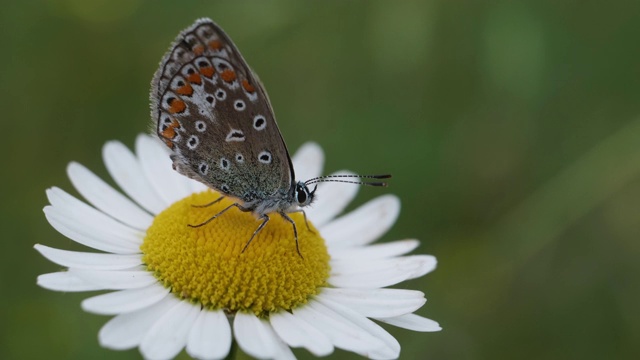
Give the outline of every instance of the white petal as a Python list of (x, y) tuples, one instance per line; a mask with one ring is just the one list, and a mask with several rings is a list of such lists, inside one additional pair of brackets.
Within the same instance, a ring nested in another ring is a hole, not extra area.
[(322, 148), (317, 143), (311, 142), (307, 142), (298, 149), (292, 158), (296, 179), (300, 181), (304, 181), (321, 175), (324, 162), (324, 154)]
[(325, 299), (317, 299), (317, 300), (343, 317), (382, 342), (384, 346), (373, 350), (365, 355), (374, 359), (397, 359), (399, 356), (401, 347), (397, 340), (381, 327), (365, 317), (350, 309), (338, 303)]
[(390, 317), (402, 315), (413, 312), (422, 306), (426, 301), (422, 292), (413, 290), (393, 289), (354, 289), (332, 288), (323, 288), (321, 293), (316, 297), (320, 299), (326, 299), (343, 305), (353, 310), (366, 317)]
[(329, 279), (329, 283), (337, 287), (354, 288), (376, 288), (390, 286), (406, 280), (422, 276), (436, 268), (436, 258), (429, 255), (415, 255), (411, 256), (371, 261), (331, 261), (331, 275)]
[(385, 233), (394, 223), (399, 215), (400, 205), (398, 198), (392, 195), (383, 195), (367, 203), (355, 210), (331, 222), (320, 228), (320, 231), (330, 247), (344, 247), (364, 245), (374, 241)]
[[(341, 213), (357, 194), (359, 186), (352, 184), (348, 184), (335, 182), (318, 183), (318, 188), (314, 198), (315, 200), (311, 206), (305, 209), (307, 215), (317, 228), (324, 225), (336, 216)], [(354, 173), (345, 170), (334, 173), (331, 175), (354, 175)]]
[(142, 230), (148, 228), (154, 219), (151, 215), (143, 210), (130, 200), (114, 189), (92, 172), (85, 167), (78, 163), (72, 162), (67, 167), (68, 175), (74, 186), (82, 196), (97, 208), (114, 218), (132, 227)]
[(270, 322), (276, 332), (283, 341), (292, 347), (302, 347), (306, 349), (316, 356), (326, 356), (332, 353), (334, 348), (329, 338), (311, 325), (286, 311), (280, 311), (275, 313), (270, 314)]
[(60, 189), (55, 187), (47, 190), (47, 196), (52, 206), (58, 211), (69, 219), (82, 223), (85, 227), (90, 228), (92, 232), (99, 232), (111, 235), (120, 240), (140, 245), (144, 236), (144, 232), (130, 227), (79, 200)]
[(363, 260), (367, 259), (369, 260), (389, 258), (403, 255), (410, 252), (419, 246), (419, 240), (404, 240), (387, 243), (378, 244), (362, 247), (339, 248), (331, 247), (328, 249), (332, 259), (337, 260), (355, 260), (353, 259)]
[(92, 229), (84, 223), (70, 219), (54, 207), (50, 206), (46, 206), (43, 210), (48, 221), (55, 229), (63, 235), (81, 244), (99, 250), (119, 254), (135, 254), (140, 252), (138, 245), (128, 242), (114, 236), (100, 232), (91, 231)]
[(160, 301), (169, 294), (169, 290), (158, 283), (142, 288), (123, 290), (100, 295), (85, 299), (81, 304), (84, 311), (102, 315), (115, 315), (139, 310), (150, 306)]
[(136, 151), (144, 172), (147, 178), (155, 190), (168, 206), (169, 205), (191, 194), (191, 189), (186, 177), (173, 170), (168, 149), (157, 140), (146, 135), (139, 135), (136, 140)]
[(335, 347), (361, 354), (366, 354), (375, 349), (384, 347), (383, 343), (334, 311), (321, 304), (316, 301), (311, 301), (304, 306), (293, 310), (293, 314), (314, 327), (328, 337)]
[(92, 283), (100, 286), (104, 289), (118, 290), (131, 289), (145, 287), (158, 282), (156, 278), (148, 271), (125, 270), (121, 271), (106, 271), (86, 270), (72, 269), (69, 271), (79, 278), (89, 283)]
[(415, 331), (424, 332), (433, 332), (442, 330), (438, 323), (430, 319), (414, 314), (407, 314), (403, 315), (389, 318), (377, 318), (375, 319), (389, 324), (399, 327)]
[(205, 191), (210, 190), (210, 188), (204, 184), (198, 181), (192, 179), (186, 178), (187, 182), (188, 185), (191, 190), (191, 193), (197, 193)]
[(56, 273), (51, 273), (39, 275), (37, 279), (37, 284), (42, 287), (49, 290), (69, 292), (76, 292), (87, 291), (104, 290), (102, 286), (85, 281), (82, 279), (69, 272), (58, 272)]
[(274, 355), (274, 360), (296, 360), (295, 356), (291, 350), (285, 343), (280, 340), (278, 340), (277, 345), (278, 343), (278, 347), (275, 357)]
[(249, 314), (241, 312), (237, 312), (235, 316), (233, 329), (236, 340), (241, 349), (249, 355), (259, 359), (269, 359), (275, 357), (278, 352), (278, 338), (276, 334), (269, 324), (264, 320), (260, 319), (253, 314)]
[(140, 255), (122, 255), (97, 253), (77, 252), (57, 249), (42, 245), (37, 244), (33, 247), (49, 260), (59, 265), (67, 267), (72, 267), (81, 269), (104, 270), (121, 270), (135, 267), (143, 263)]
[(215, 311), (203, 309), (199, 315), (189, 334), (186, 347), (186, 351), (191, 357), (199, 359), (221, 359), (226, 358), (231, 348), (232, 338), (231, 328), (226, 315), (222, 310), (215, 310)]
[(187, 301), (181, 301), (165, 314), (152, 326), (143, 339), (140, 345), (140, 351), (143, 355), (145, 359), (170, 359), (174, 357), (183, 349), (186, 344), (188, 335), (200, 311), (199, 305), (192, 304)]
[(111, 349), (118, 350), (123, 350), (133, 348), (139, 345), (144, 337), (154, 324), (166, 313), (173, 307), (177, 306), (180, 301), (173, 296), (169, 296), (149, 307), (134, 312), (121, 314), (108, 321), (99, 331), (98, 338), (101, 346)]
[(110, 174), (117, 184), (126, 194), (151, 213), (157, 214), (164, 210), (166, 205), (159, 197), (157, 193), (153, 190), (152, 186), (146, 178), (138, 161), (134, 154), (124, 145), (118, 141), (108, 141), (103, 148), (103, 159)]

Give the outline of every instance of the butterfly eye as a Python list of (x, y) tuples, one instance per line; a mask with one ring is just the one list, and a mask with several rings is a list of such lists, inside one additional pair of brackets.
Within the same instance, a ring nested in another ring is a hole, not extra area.
[(297, 187), (296, 194), (296, 200), (298, 203), (299, 204), (305, 204), (308, 198), (307, 193), (304, 188), (300, 187)]

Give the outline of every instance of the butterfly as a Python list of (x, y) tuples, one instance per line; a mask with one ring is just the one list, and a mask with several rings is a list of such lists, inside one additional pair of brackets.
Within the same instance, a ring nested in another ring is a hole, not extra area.
[(244, 247), (243, 253), (254, 238), (270, 220), (270, 214), (277, 213), (292, 225), (297, 250), (300, 255), (297, 226), (288, 213), (302, 212), (307, 225), (306, 215), (302, 208), (312, 203), (319, 182), (341, 182), (374, 186), (386, 186), (386, 182), (368, 182), (347, 180), (346, 178), (362, 178), (385, 179), (391, 175), (337, 175), (318, 177), (304, 181), (296, 181), (293, 165), (286, 145), (277, 125), (272, 107), (264, 87), (246, 62), (233, 42), (222, 29), (211, 20), (204, 18), (197, 21), (179, 34), (163, 58), (152, 80), (150, 96), (152, 117), (158, 138), (169, 147), (174, 169), (183, 175), (201, 182), (220, 193), (220, 197), (208, 206), (228, 197), (236, 201), (200, 225), (188, 225), (194, 227), (203, 226), (234, 207), (253, 214), (262, 221)]

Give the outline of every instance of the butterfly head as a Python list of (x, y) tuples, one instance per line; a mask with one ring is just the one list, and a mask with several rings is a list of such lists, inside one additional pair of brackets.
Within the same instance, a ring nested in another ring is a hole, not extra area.
[(305, 182), (297, 182), (295, 189), (294, 195), (296, 203), (299, 207), (303, 207), (308, 205), (312, 203), (314, 198), (314, 194), (317, 188), (317, 184), (311, 192), (309, 188)]

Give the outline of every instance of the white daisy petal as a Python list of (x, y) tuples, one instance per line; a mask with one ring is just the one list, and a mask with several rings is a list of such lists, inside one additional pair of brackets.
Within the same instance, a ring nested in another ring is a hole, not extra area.
[(324, 162), (324, 153), (321, 147), (317, 143), (311, 142), (307, 142), (298, 149), (292, 158), (296, 179), (304, 181), (321, 175)]
[(385, 346), (374, 349), (365, 355), (374, 359), (397, 359), (399, 356), (401, 347), (397, 340), (381, 327), (365, 317), (359, 314), (355, 311), (340, 304), (327, 299), (315, 298), (321, 303), (342, 316), (372, 336), (380, 340)]
[(189, 185), (184, 176), (173, 170), (172, 166), (172, 162), (169, 157), (168, 149), (157, 140), (146, 135), (139, 135), (136, 140), (136, 151), (146, 177), (152, 185), (155, 190), (167, 205), (171, 204), (191, 194), (191, 190)]
[[(421, 291), (382, 288), (429, 273), (436, 268), (436, 258), (428, 255), (406, 255), (419, 246), (418, 240), (406, 240), (374, 245), (369, 245), (385, 233), (396, 220), (400, 210), (399, 199), (392, 195), (381, 196), (336, 219), (358, 192), (358, 186), (331, 182), (319, 183), (316, 201), (306, 214), (323, 236), (330, 255), (330, 274), (319, 294), (290, 311), (269, 311), (267, 320), (250, 313), (234, 312), (232, 325), (225, 309), (213, 311), (202, 308), (197, 299), (181, 300), (162, 284), (144, 264), (140, 248), (155, 217), (172, 204), (196, 192), (207, 191), (207, 186), (174, 171), (167, 147), (155, 137), (140, 135), (136, 140), (136, 155), (119, 142), (111, 140), (103, 148), (103, 159), (110, 174), (125, 193), (120, 193), (79, 163), (69, 163), (68, 174), (75, 187), (87, 199), (88, 204), (56, 187), (46, 191), (51, 205), (44, 208), (46, 218), (56, 230), (76, 242), (107, 253), (67, 251), (37, 244), (33, 247), (46, 258), (69, 270), (38, 276), (38, 286), (57, 291), (116, 290), (85, 299), (81, 305), (86, 312), (115, 316), (102, 327), (98, 335), (101, 346), (113, 349), (127, 349), (138, 347), (144, 359), (171, 359), (183, 350), (195, 359), (222, 359), (228, 357), (234, 339), (245, 353), (259, 359), (296, 359), (291, 348), (304, 348), (316, 356), (328, 356), (337, 347), (374, 359), (391, 359), (400, 356), (400, 343), (373, 320), (420, 332), (442, 330), (437, 322), (414, 314), (427, 301)], [(292, 157), (298, 181), (320, 176), (324, 161), (324, 153), (316, 143), (306, 143)], [(354, 175), (346, 170), (331, 175)], [(246, 292), (241, 288), (230, 290)]]
[(201, 308), (186, 301), (179, 301), (178, 305), (174, 306), (155, 323), (143, 338), (140, 347), (140, 351), (146, 359), (170, 359), (176, 356), (186, 345), (189, 332), (197, 318)]
[(280, 311), (270, 314), (270, 322), (276, 332), (283, 341), (292, 347), (302, 347), (306, 349), (316, 356), (326, 356), (332, 353), (334, 348), (329, 338), (321, 332), (296, 316), (286, 311)]
[(92, 232), (100, 232), (129, 243), (140, 245), (145, 234), (120, 222), (70, 195), (63, 190), (54, 187), (46, 191), (47, 196), (52, 206), (58, 211), (66, 217), (80, 223), (85, 227)]
[(304, 306), (294, 310), (293, 314), (317, 329), (329, 338), (335, 347), (361, 354), (366, 354), (385, 345), (380, 341), (334, 311), (315, 301), (311, 301)]
[(188, 180), (188, 184), (190, 188), (192, 193), (197, 193), (205, 191), (210, 190), (210, 188), (206, 186), (206, 185), (198, 181), (197, 181), (190, 179), (186, 179)]
[(158, 302), (169, 294), (169, 290), (159, 284), (153, 284), (143, 288), (130, 289), (118, 291), (100, 295), (85, 299), (81, 304), (83, 310), (97, 314), (104, 315), (115, 315), (123, 313), (131, 312), (148, 307)]
[[(357, 194), (359, 186), (351, 184), (347, 184), (335, 182), (318, 183), (318, 190), (315, 195), (313, 204), (305, 210), (308, 217), (316, 227), (321, 227), (331, 220), (336, 216), (341, 213)], [(355, 175), (352, 172), (344, 170), (331, 174), (334, 175)]]
[(116, 350), (124, 350), (133, 348), (139, 345), (144, 337), (154, 324), (166, 313), (174, 307), (177, 306), (180, 301), (173, 296), (169, 296), (151, 306), (134, 312), (121, 314), (108, 321), (99, 331), (98, 338), (101, 346)]
[(340, 248), (331, 247), (328, 249), (332, 259), (337, 260), (370, 260), (390, 258), (406, 254), (410, 252), (419, 246), (419, 240), (403, 240), (388, 243), (378, 244), (362, 247)]
[(413, 312), (421, 307), (426, 301), (422, 292), (413, 290), (395, 289), (357, 289), (335, 288), (324, 288), (317, 298), (324, 299), (338, 303), (350, 308), (362, 315), (368, 317), (390, 317), (402, 315)]
[(72, 269), (68, 270), (79, 278), (89, 283), (92, 283), (100, 286), (104, 289), (119, 290), (132, 289), (144, 287), (157, 283), (157, 279), (148, 271), (125, 270), (121, 271), (108, 271), (86, 270)]
[(331, 247), (348, 247), (352, 246), (365, 245), (375, 240), (381, 236), (391, 227), (398, 217), (400, 209), (400, 203), (397, 197), (390, 195), (383, 195), (367, 203), (355, 210), (321, 227), (320, 231), (330, 248)]
[(158, 214), (167, 207), (154, 191), (144, 174), (138, 160), (132, 152), (124, 145), (118, 141), (108, 141), (103, 148), (103, 158), (106, 166), (113, 179), (117, 184), (126, 194), (151, 213)]
[(434, 332), (442, 330), (438, 323), (430, 319), (414, 314), (406, 314), (404, 315), (387, 318), (380, 318), (376, 317), (375, 319), (392, 325), (410, 330), (422, 332)]
[(80, 223), (69, 218), (52, 206), (46, 206), (43, 210), (48, 221), (57, 231), (68, 238), (88, 247), (107, 252), (118, 254), (134, 254), (139, 253), (139, 245), (124, 241), (118, 238), (105, 233), (92, 231), (86, 224)]
[(50, 273), (37, 276), (37, 284), (42, 287), (49, 290), (68, 292), (95, 291), (98, 290), (104, 290), (105, 288), (97, 284), (90, 283), (80, 278), (69, 272), (58, 272), (54, 273)]
[(213, 310), (202, 309), (189, 334), (186, 347), (186, 351), (191, 357), (199, 359), (222, 359), (226, 358), (230, 350), (232, 342), (232, 336), (230, 324), (225, 313), (221, 310)]
[(269, 324), (264, 320), (260, 319), (253, 314), (249, 314), (241, 312), (237, 312), (235, 316), (233, 328), (235, 338), (242, 350), (253, 357), (260, 359), (267, 359), (274, 358), (278, 352), (278, 338), (276, 334)]
[(87, 168), (76, 162), (71, 162), (67, 168), (67, 172), (70, 179), (74, 186), (83, 197), (90, 203), (105, 213), (127, 225), (139, 229), (145, 229), (153, 222), (153, 217), (139, 207), (130, 200), (114, 189)]
[(70, 251), (57, 249), (39, 244), (35, 244), (34, 248), (49, 260), (61, 266), (78, 268), (82, 269), (105, 270), (121, 270), (135, 267), (143, 263), (139, 255), (123, 255), (111, 254), (93, 253)]
[(422, 276), (436, 268), (436, 258), (429, 255), (415, 255), (411, 256), (371, 261), (331, 261), (331, 269), (332, 273), (328, 281), (332, 285), (337, 287), (354, 288), (373, 288), (390, 286), (406, 280)]
[(296, 360), (296, 358), (291, 349), (283, 342), (279, 340), (277, 343), (278, 348), (277, 349), (276, 355), (274, 356), (274, 360)]

